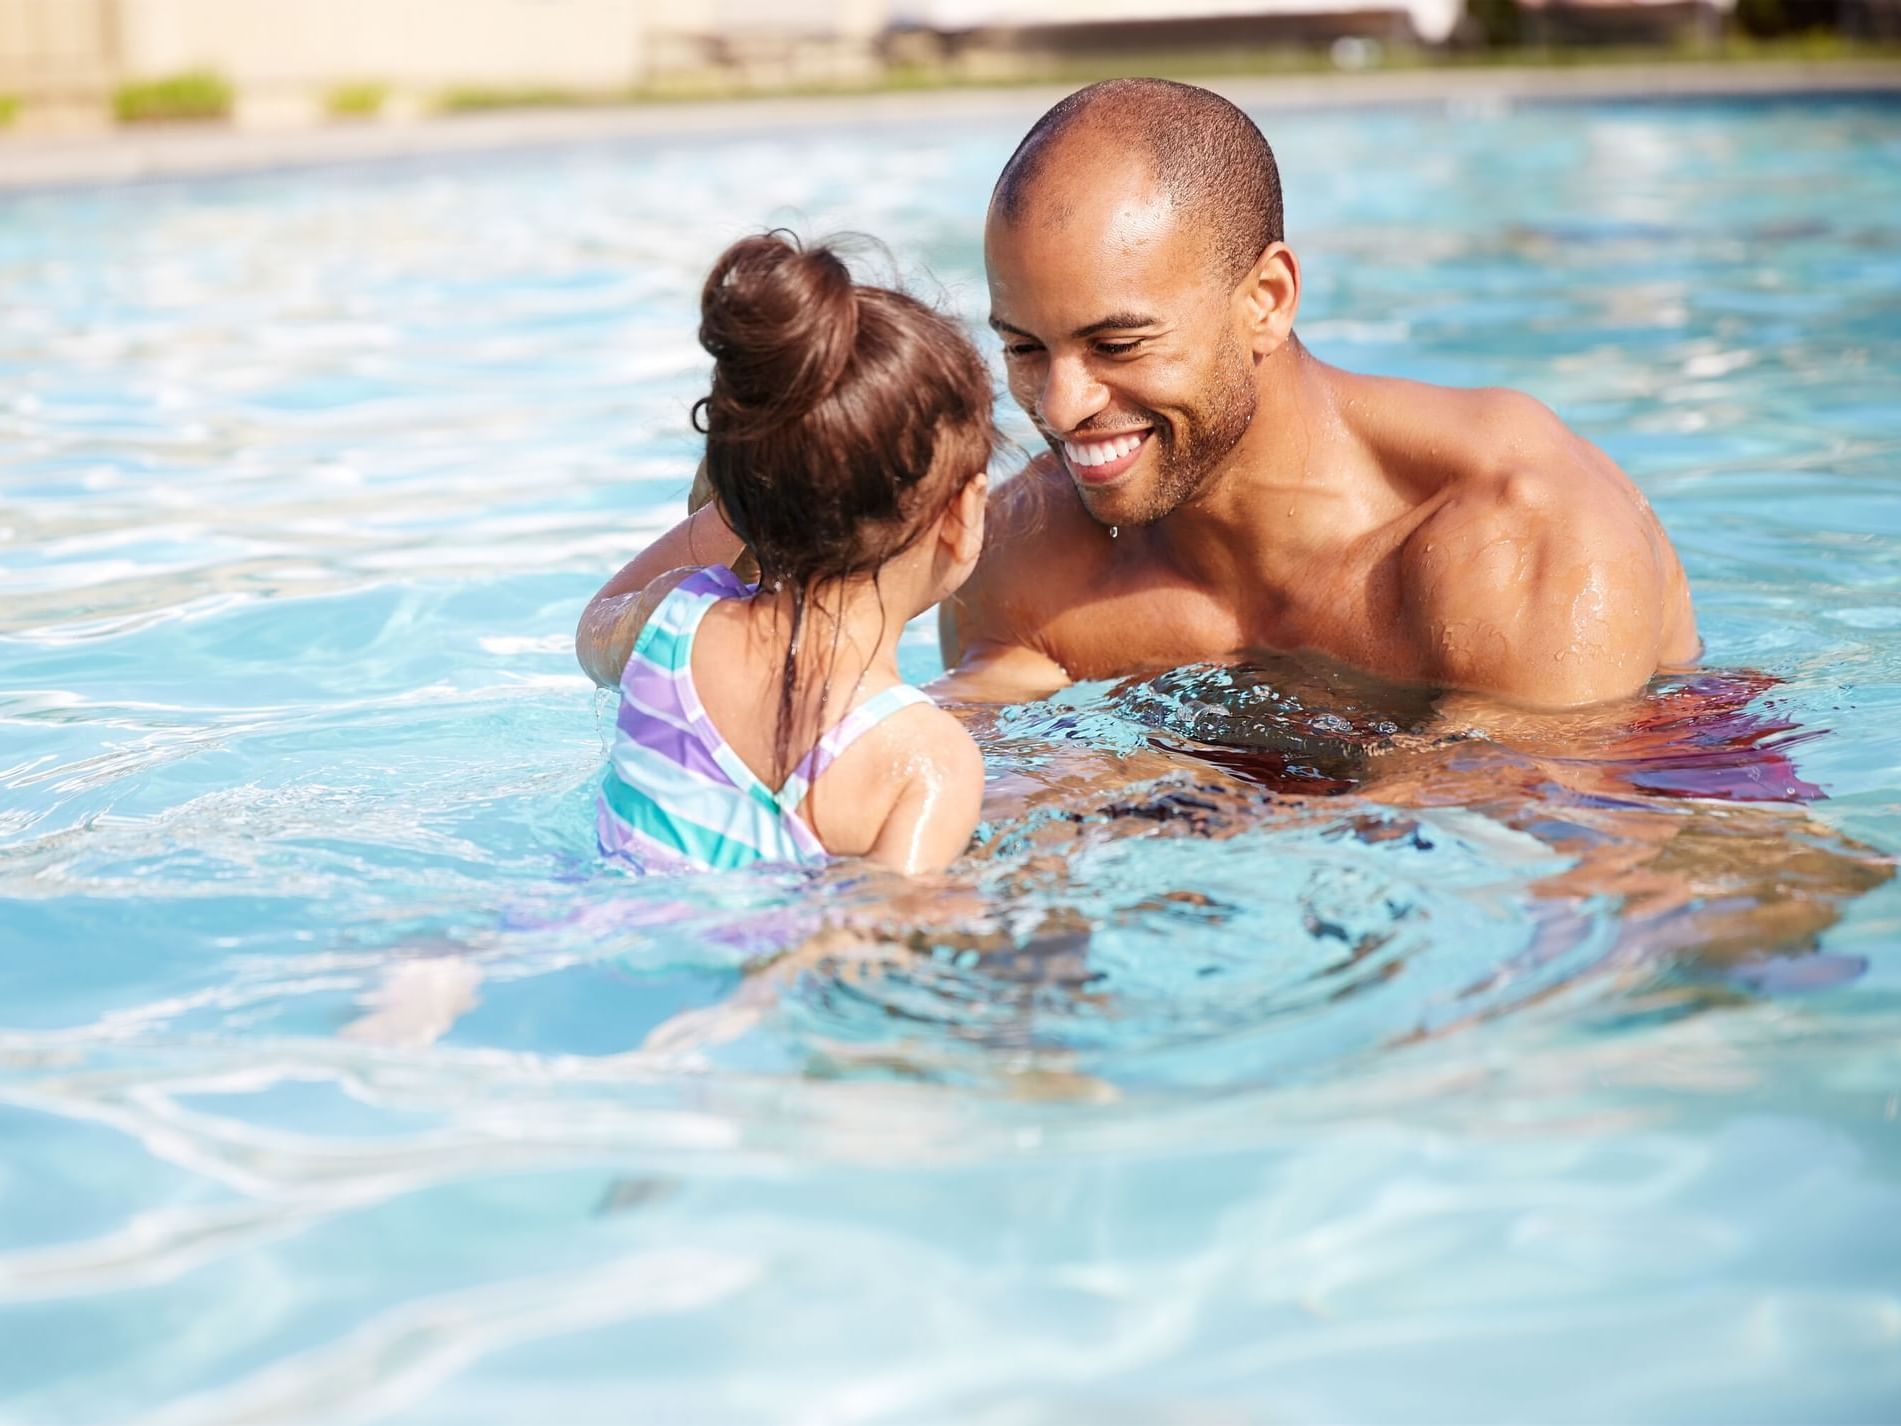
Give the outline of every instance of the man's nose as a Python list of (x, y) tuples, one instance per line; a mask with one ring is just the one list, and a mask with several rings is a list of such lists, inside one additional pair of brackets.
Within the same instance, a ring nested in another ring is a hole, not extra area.
[(1038, 413), (1047, 428), (1057, 433), (1072, 431), (1103, 409), (1109, 402), (1109, 392), (1089, 371), (1086, 364), (1078, 359), (1052, 356), (1048, 364), (1038, 403)]

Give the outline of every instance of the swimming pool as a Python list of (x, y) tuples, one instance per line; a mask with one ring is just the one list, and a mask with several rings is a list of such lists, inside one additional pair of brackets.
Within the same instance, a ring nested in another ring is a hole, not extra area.
[[(590, 799), (608, 721), (570, 654), (579, 605), (685, 492), (698, 277), (724, 240), (763, 222), (871, 231), (962, 312), (983, 313), (976, 215), (1025, 119), (741, 135), (0, 198), (0, 1400), (16, 1422), (690, 1422), (1871, 1421), (1901, 1403), (1901, 898), (1888, 873), (1901, 831), (1901, 107), (1883, 100), (1725, 102), (1269, 114), (1308, 285), (1300, 332), (1322, 359), (1433, 380), (1531, 389), (1609, 450), (1644, 485), (1680, 544), (1715, 670), (1551, 742), (1420, 739), (1425, 710), (1308, 671), (1197, 669), (1003, 711), (986, 725), (997, 795), (963, 894), (907, 907), (855, 871), (633, 884), (592, 864)], [(748, 954), (802, 932), (810, 906), (885, 924), (883, 951), (741, 978)], [(397, 984), (440, 1013), (371, 1019)], [(936, 657), (922, 626), (906, 647), (914, 676)]]

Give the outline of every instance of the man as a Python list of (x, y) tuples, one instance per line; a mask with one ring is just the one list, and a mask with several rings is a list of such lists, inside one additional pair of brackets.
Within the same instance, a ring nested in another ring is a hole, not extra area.
[(1565, 709), (1632, 696), (1661, 668), (1691, 662), (1700, 650), (1685, 576), (1646, 500), (1609, 459), (1532, 399), (1512, 392), (1455, 390), (1348, 373), (1314, 359), (1295, 336), (1301, 268), (1283, 238), (1278, 172), (1268, 144), (1242, 111), (1208, 91), (1158, 79), (1101, 82), (1063, 100), (1032, 128), (997, 182), (984, 233), (994, 327), (1003, 339), (1009, 388), (1051, 448), (998, 494), (987, 554), (968, 586), (940, 615), (950, 692), (975, 697), (1034, 697), (1067, 683), (1267, 649), (1317, 654), (1388, 678), (1466, 691), (1529, 709)]

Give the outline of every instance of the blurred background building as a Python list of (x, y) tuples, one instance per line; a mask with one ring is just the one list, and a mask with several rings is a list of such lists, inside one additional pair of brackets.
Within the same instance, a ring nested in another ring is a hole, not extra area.
[(1901, 37), (1901, 0), (599, 0), (597, 0), (0, 0), (0, 117), (46, 126), (146, 119), (232, 118), (251, 125), (410, 112), (682, 94), (1053, 77), (1052, 65), (1164, 68), (1170, 55), (1257, 69), (1264, 53), (1362, 67), (1392, 52), (1422, 58), (1492, 46), (1713, 43), (1727, 33), (1818, 29), (1876, 39)]

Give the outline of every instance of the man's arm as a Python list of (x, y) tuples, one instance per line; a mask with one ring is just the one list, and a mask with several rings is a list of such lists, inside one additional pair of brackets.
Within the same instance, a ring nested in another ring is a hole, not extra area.
[(928, 686), (939, 699), (970, 702), (1018, 702), (1044, 697), (1073, 682), (1067, 670), (1046, 655), (1011, 638), (1008, 633), (985, 628), (981, 608), (976, 608), (976, 629), (967, 636), (964, 625), (973, 608), (954, 597), (939, 605), (940, 648), (947, 672)]

